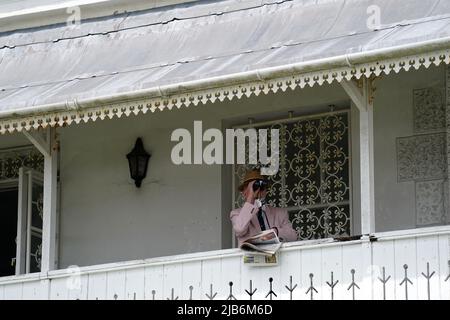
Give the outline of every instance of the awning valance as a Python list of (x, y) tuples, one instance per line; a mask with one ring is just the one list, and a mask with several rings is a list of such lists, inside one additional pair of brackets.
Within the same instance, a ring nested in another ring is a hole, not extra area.
[(398, 71), (450, 62), (450, 2), (435, 0), (382, 0), (376, 1), (282, 0), (252, 1), (225, 0), (216, 2), (200, 1), (163, 9), (156, 9), (83, 21), (79, 26), (56, 25), (0, 34), (0, 133), (100, 119), (218, 101), (307, 86)]

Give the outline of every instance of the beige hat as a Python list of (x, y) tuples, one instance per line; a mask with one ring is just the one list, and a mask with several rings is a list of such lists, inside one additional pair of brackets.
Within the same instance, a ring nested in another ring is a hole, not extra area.
[(241, 193), (245, 188), (247, 183), (254, 180), (263, 180), (267, 181), (267, 180), (266, 176), (261, 175), (259, 169), (254, 169), (247, 172), (243, 180), (239, 186), (238, 189)]

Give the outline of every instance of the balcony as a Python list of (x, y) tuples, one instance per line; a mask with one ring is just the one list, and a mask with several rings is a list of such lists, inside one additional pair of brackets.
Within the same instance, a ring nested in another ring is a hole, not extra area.
[(187, 300), (228, 299), (247, 300), (251, 299), (335, 300), (390, 299), (405, 300), (450, 299), (450, 228), (446, 226), (375, 234), (375, 238), (342, 242), (329, 239), (292, 242), (284, 244), (281, 250), (279, 265), (269, 267), (250, 267), (242, 263), (242, 252), (237, 249), (231, 249), (115, 263), (68, 269), (0, 278), (0, 299), (73, 299), (104, 300), (141, 299), (150, 300), (183, 299)]

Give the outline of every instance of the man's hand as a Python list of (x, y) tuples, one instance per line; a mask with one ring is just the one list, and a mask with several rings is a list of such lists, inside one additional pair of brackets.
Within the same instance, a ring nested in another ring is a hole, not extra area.
[(248, 183), (247, 187), (244, 193), (246, 200), (246, 202), (248, 202), (252, 204), (254, 204), (256, 198), (257, 199), (258, 197), (260, 192), (259, 188), (256, 192), (254, 191), (253, 190), (253, 185), (255, 181), (250, 181), (252, 182)]

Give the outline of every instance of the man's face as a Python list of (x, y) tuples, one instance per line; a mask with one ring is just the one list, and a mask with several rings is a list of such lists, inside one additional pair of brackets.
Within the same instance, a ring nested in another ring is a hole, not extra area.
[[(245, 199), (246, 198), (247, 198), (250, 192), (253, 192), (253, 185), (255, 181), (254, 179), (254, 181), (250, 181), (246, 187), (245, 187), (243, 192), (242, 193)], [(267, 188), (262, 190), (259, 189), (255, 191), (254, 190), (254, 194), (258, 197), (255, 198), (263, 199), (266, 197), (268, 190), (267, 192)]]
[(262, 190), (264, 191), (260, 191), (259, 196), (260, 194), (259, 198), (261, 199), (264, 199), (266, 197), (267, 193), (267, 189)]

